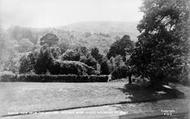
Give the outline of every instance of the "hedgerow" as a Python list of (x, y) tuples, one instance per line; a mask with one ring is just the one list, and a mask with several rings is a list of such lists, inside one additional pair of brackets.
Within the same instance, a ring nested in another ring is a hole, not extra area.
[(108, 76), (106, 75), (45, 75), (29, 74), (15, 74), (12, 73), (8, 74), (1, 74), (0, 77), (0, 81), (3, 82), (107, 82), (108, 78)]

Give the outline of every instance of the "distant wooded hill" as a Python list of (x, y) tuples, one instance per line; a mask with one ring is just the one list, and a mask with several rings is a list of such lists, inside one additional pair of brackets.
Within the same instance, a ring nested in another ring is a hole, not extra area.
[(116, 33), (123, 33), (127, 34), (131, 36), (132, 40), (137, 40), (137, 38), (136, 38), (139, 33), (136, 28), (136, 27), (138, 23), (139, 22), (117, 22), (104, 21), (100, 22), (81, 22), (68, 25), (62, 28), (72, 31), (70, 30), (81, 32), (86, 32), (101, 33), (99, 32), (104, 33), (109, 33), (107, 34)]
[(8, 39), (14, 41), (14, 44), (18, 47), (24, 45), (29, 45), (33, 44), (33, 45), (37, 44), (40, 38), (47, 33), (51, 32), (52, 33), (56, 34), (59, 38), (60, 39), (60, 43), (63, 43), (68, 44), (72, 46), (85, 46), (88, 48), (98, 47), (102, 53), (109, 49), (110, 45), (115, 41), (119, 39), (124, 35), (126, 35), (126, 34), (130, 36), (132, 41), (136, 41), (137, 39), (138, 34), (139, 34), (136, 28), (137, 24), (137, 22), (107, 22), (103, 21), (105, 22), (84, 22), (76, 23), (60, 27), (54, 28), (30, 28), (15, 26), (8, 29), (6, 33)]

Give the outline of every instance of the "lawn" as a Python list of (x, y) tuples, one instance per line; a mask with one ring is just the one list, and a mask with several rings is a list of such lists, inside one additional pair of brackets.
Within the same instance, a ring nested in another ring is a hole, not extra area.
[(19, 113), (35, 111), (46, 110), (62, 109), (67, 108), (77, 107), (93, 105), (97, 105), (111, 103), (116, 103), (122, 101), (126, 101), (125, 97), (127, 96), (119, 90), (116, 89), (119, 88), (123, 87), (124, 83), (21, 83), (17, 82), (17, 83), (13, 82), (15, 83), (0, 83), (0, 99), (1, 115), (3, 115), (15, 113)]
[[(152, 97), (155, 99), (162, 99), (162, 96), (160, 95), (151, 94), (151, 92), (143, 91), (142, 90), (133, 92), (124, 89), (126, 82), (120, 82), (98, 83), (33, 83), (15, 82), (13, 83), (0, 83), (0, 104), (1, 110), (0, 115), (8, 115), (20, 113), (32, 112), (47, 111), (60, 110), (64, 109), (80, 107), (89, 106), (100, 105), (129, 102), (150, 101)], [(164, 98), (168, 98), (167, 96), (163, 96)]]

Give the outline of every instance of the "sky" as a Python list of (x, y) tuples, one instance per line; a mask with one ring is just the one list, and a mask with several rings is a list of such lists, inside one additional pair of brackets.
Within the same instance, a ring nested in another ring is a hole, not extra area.
[(127, 22), (138, 21), (142, 19), (142, 15), (144, 15), (140, 12), (139, 8), (142, 4), (142, 0), (0, 0), (0, 25), (4, 27), (8, 27), (14, 25), (16, 25), (28, 27), (49, 27), (62, 26), (78, 22), (91, 21), (120, 21)]

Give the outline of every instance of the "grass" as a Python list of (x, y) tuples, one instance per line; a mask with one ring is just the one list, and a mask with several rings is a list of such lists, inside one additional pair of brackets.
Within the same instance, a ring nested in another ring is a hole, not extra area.
[(18, 83), (0, 83), (0, 101), (1, 109), (1, 115), (4, 115), (14, 113), (18, 113), (36, 111), (44, 110), (59, 109), (69, 108), (73, 107), (77, 107), (93, 105), (98, 105), (110, 103), (114, 103), (127, 100), (125, 98), (125, 94), (124, 94), (119, 90), (116, 88), (123, 87), (124, 83), (22, 83), (16, 82)]
[[(120, 103), (144, 101), (149, 101), (152, 97), (149, 96), (152, 95), (158, 99), (163, 99), (162, 95), (153, 95), (154, 93), (147, 92), (147, 90), (134, 90), (126, 89), (126, 82), (94, 83), (24, 83), (18, 82), (10, 83), (0, 83), (0, 107), (1, 105), (0, 115), (8, 115), (20, 113), (46, 111), (68, 109), (66, 108), (85, 107), (99, 105), (103, 105)], [(169, 98), (167, 94), (164, 98)]]

